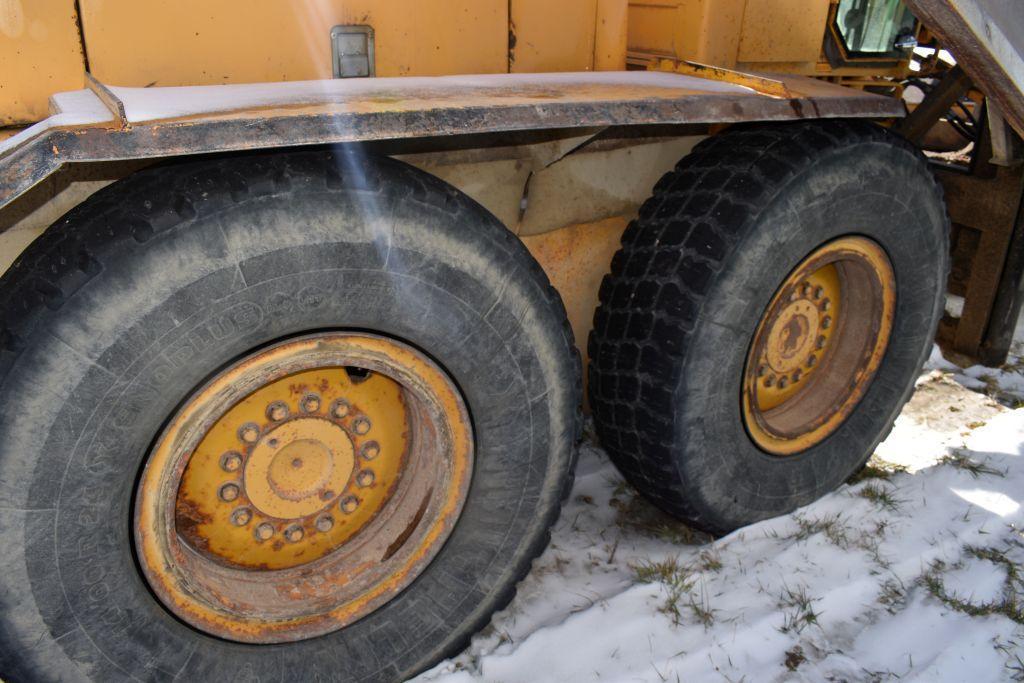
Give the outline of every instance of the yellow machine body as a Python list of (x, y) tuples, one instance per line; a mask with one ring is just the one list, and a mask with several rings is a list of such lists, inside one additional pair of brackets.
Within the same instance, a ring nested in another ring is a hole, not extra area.
[(108, 85), (150, 87), (315, 80), (332, 78), (331, 28), (340, 25), (373, 27), (376, 76), (433, 76), (449, 74), (534, 73), (625, 69), (628, 57), (635, 68), (652, 59), (668, 57), (725, 67), (815, 75), (890, 75), (906, 67), (906, 60), (893, 60), (885, 67), (832, 69), (821, 52), (834, 4), (827, 0), (485, 0), (313, 0), (286, 3), (273, 0), (159, 0), (143, 3), (125, 0), (0, 0), (0, 127), (30, 124), (48, 115), (48, 99), (52, 93), (82, 88), (85, 70)]

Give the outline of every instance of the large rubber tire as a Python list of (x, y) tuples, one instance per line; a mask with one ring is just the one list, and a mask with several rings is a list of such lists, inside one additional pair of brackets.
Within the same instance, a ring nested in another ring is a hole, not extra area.
[[(719, 533), (794, 510), (833, 490), (866, 462), (899, 413), (930, 350), (942, 306), (948, 263), (948, 221), (941, 193), (923, 157), (911, 145), (873, 124), (848, 120), (742, 127), (705, 140), (662, 179), (626, 231), (603, 284), (590, 341), (589, 396), (600, 440), (626, 478), (664, 510), (703, 529)], [(868, 391), (841, 427), (824, 441), (796, 455), (775, 456), (758, 449), (746, 431), (741, 409), (741, 390), (745, 359), (760, 317), (782, 281), (814, 248), (848, 233), (869, 236), (883, 247), (895, 268), (897, 301), (891, 341)]]
[[(438, 180), (396, 161), (323, 151), (302, 151), (185, 162), (143, 171), (96, 194), (35, 241), (0, 282), (0, 676), (6, 681), (231, 680), (375, 681), (403, 679), (458, 651), (509, 599), (546, 541), (571, 475), (579, 421), (580, 367), (561, 301), (523, 245), (482, 207)], [(177, 621), (151, 594), (133, 559), (131, 504), (141, 464), (166, 418), (209, 374), (256, 347), (314, 329), (371, 330), (412, 343), (432, 356), (459, 386), (472, 416), (475, 444), (473, 481), (462, 515), (440, 554), (404, 592), (357, 623), (323, 637), (282, 645), (245, 645), (209, 637)]]

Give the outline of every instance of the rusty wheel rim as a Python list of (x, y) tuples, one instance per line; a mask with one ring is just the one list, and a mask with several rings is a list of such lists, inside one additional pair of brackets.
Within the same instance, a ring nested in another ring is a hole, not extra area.
[(820, 443), (843, 424), (866, 392), (882, 360), (890, 338), (895, 307), (895, 276), (887, 255), (877, 243), (863, 236), (842, 237), (821, 247), (801, 262), (776, 292), (758, 324), (746, 360), (742, 397), (743, 416), (748, 433), (761, 449), (775, 455), (793, 455)]
[(234, 641), (264, 643), (295, 641), (340, 629), (380, 607), (413, 581), (433, 559), (455, 525), (468, 492), (474, 447), (467, 410), (453, 383), (435, 363), (405, 344), (387, 338), (360, 334), (324, 333), (285, 342), (255, 353), (232, 365), (191, 396), (167, 426), (149, 455), (135, 499), (135, 545), (144, 576), (161, 601), (182, 620), (207, 633)]

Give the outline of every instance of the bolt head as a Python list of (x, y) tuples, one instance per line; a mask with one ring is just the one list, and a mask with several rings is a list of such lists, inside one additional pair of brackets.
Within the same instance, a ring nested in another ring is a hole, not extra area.
[(819, 336), (816, 342), (816, 349), (823, 349), (827, 341), (825, 336)]
[(356, 481), (357, 485), (364, 488), (372, 485), (375, 479), (375, 473), (371, 470), (367, 469), (359, 472), (356, 477)]
[(804, 283), (802, 287), (802, 292), (803, 296), (808, 297), (812, 295), (813, 288), (810, 283)]
[(313, 393), (305, 395), (302, 399), (300, 404), (301, 408), (304, 412), (315, 412), (319, 410), (321, 402), (320, 396)]
[(242, 507), (233, 511), (230, 519), (232, 523), (237, 526), (245, 526), (251, 521), (252, 515), (251, 511), (248, 508)]
[(361, 456), (366, 460), (371, 460), (377, 457), (380, 452), (380, 447), (378, 443), (374, 441), (370, 441), (363, 445), (361, 449)]
[(769, 375), (764, 381), (764, 386), (769, 388), (774, 386), (776, 379), (774, 375)]
[(814, 287), (813, 296), (816, 299), (820, 299), (824, 294), (824, 288), (820, 286)]
[(829, 316), (825, 316), (821, 322), (821, 327), (826, 330), (830, 328), (832, 323), (832, 318)]
[(285, 537), (289, 542), (294, 543), (301, 541), (304, 535), (304, 532), (301, 526), (297, 525), (291, 525), (285, 532)]
[(225, 483), (218, 489), (218, 495), (220, 499), (226, 502), (232, 502), (238, 498), (240, 490), (237, 484), (231, 483)]
[(332, 404), (331, 413), (333, 416), (340, 419), (345, 417), (349, 414), (350, 408), (349, 404), (346, 401), (339, 399)]
[(318, 531), (325, 533), (331, 530), (334, 524), (334, 521), (332, 517), (328, 515), (322, 515), (316, 520), (315, 525)]
[(814, 367), (817, 361), (817, 360), (816, 356), (812, 355), (807, 359), (807, 365), (810, 369), (810, 367)]
[(255, 536), (258, 541), (265, 541), (270, 539), (274, 534), (274, 527), (269, 523), (264, 522), (260, 524), (255, 528), (254, 533)]
[(288, 406), (283, 401), (274, 401), (267, 406), (266, 413), (269, 420), (276, 421), (284, 420), (288, 416), (289, 412)]
[(788, 377), (782, 376), (784, 377), (779, 378), (778, 383), (778, 389), (785, 389), (788, 385), (789, 381)]
[(756, 374), (759, 377), (764, 377), (767, 372), (767, 368), (766, 366), (762, 364), (757, 367)]
[(235, 472), (241, 467), (242, 457), (238, 452), (232, 451), (222, 454), (220, 461), (220, 465), (223, 470), (227, 472)]
[(354, 496), (347, 496), (341, 500), (339, 506), (342, 511), (347, 514), (353, 513), (359, 507), (359, 500)]
[(820, 302), (820, 307), (822, 311), (829, 311), (831, 308), (831, 303), (830, 299), (826, 298)]
[(364, 417), (359, 417), (353, 424), (353, 428), (356, 434), (363, 435), (369, 432), (371, 425), (370, 420)]
[(259, 439), (260, 431), (259, 426), (254, 423), (246, 423), (239, 428), (238, 433), (239, 438), (244, 442), (250, 444), (254, 443)]
[(800, 369), (796, 369), (792, 374), (791, 378), (793, 382), (797, 382), (801, 379), (802, 375), (802, 371)]

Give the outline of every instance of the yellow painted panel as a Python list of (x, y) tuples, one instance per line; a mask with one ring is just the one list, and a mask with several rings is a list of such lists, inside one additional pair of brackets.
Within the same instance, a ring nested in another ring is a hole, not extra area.
[(91, 71), (103, 83), (128, 86), (202, 84), (318, 79), (332, 77), (330, 29), (339, 24), (369, 24), (375, 31), (376, 71), (377, 76), (436, 75), (459, 73), (498, 73), (507, 71), (508, 0), (244, 0), (81, 0), (82, 16)]
[(632, 0), (629, 9), (628, 47), (632, 51), (650, 53), (729, 68), (736, 65), (740, 33), (746, 0)]
[(510, 50), (510, 72), (588, 71), (593, 69), (594, 55), (595, 25), (598, 0), (514, 0), (511, 4), (511, 34), (514, 38), (514, 45)]
[(626, 64), (627, 28), (628, 0), (597, 0), (597, 18), (595, 30), (594, 69), (608, 71), (625, 70)]
[(82, 88), (84, 83), (84, 63), (77, 26), (77, 17), (74, 0), (0, 0), (0, 127), (34, 122), (48, 115), (48, 97), (55, 92)]
[(739, 62), (817, 62), (821, 51), (830, 4), (829, 0), (747, 0), (739, 49)]

